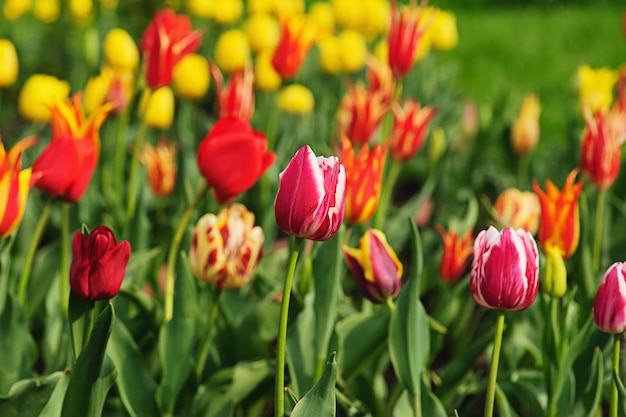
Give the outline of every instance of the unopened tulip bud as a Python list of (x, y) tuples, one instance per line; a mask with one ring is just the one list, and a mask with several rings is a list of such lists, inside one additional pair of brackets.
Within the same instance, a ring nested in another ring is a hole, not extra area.
[(277, 103), (278, 108), (288, 113), (297, 114), (305, 114), (310, 113), (314, 110), (315, 100), (313, 94), (308, 88), (300, 84), (290, 84), (282, 89), (278, 94)]
[(164, 130), (169, 128), (173, 121), (175, 100), (173, 92), (170, 87), (166, 86), (157, 89), (153, 91), (149, 90), (145, 90), (141, 98), (139, 106), (139, 113), (144, 119), (145, 124), (151, 128)]
[(511, 144), (516, 154), (520, 155), (525, 155), (532, 151), (536, 146), (539, 140), (540, 132), (539, 118), (540, 112), (540, 108), (539, 101), (536, 95), (527, 93), (524, 97), (520, 111), (511, 128)]
[(70, 90), (70, 86), (68, 82), (60, 80), (53, 76), (40, 74), (33, 74), (24, 84), (18, 98), (18, 107), (21, 116), (30, 121), (44, 122), (50, 120), (51, 113), (50, 109), (55, 103), (65, 101), (69, 94)]
[(179, 97), (194, 100), (202, 98), (208, 90), (210, 82), (209, 67), (207, 59), (200, 55), (196, 54), (188, 54), (173, 68), (173, 86), (174, 90)]
[(13, 85), (17, 78), (19, 70), (19, 68), (17, 52), (12, 42), (6, 39), (0, 39), (0, 88), (4, 88)]
[(217, 40), (215, 48), (215, 61), (220, 69), (224, 72), (229, 73), (239, 70), (243, 70), (249, 62), (250, 58), (250, 46), (247, 38), (244, 32), (238, 29), (232, 29), (222, 33)]
[(131, 70), (135, 70), (139, 63), (139, 51), (137, 45), (128, 32), (120, 28), (113, 28), (106, 35), (103, 46), (103, 52), (105, 60), (111, 67)]
[(567, 273), (561, 249), (555, 246), (550, 246), (545, 250), (546, 254), (545, 276), (542, 282), (545, 291), (549, 294), (551, 294), (556, 297), (561, 297), (564, 295), (567, 288)]
[(605, 274), (594, 299), (593, 313), (595, 322), (598, 328), (603, 332), (615, 334), (623, 333), (626, 329), (626, 263), (622, 262), (617, 262), (609, 267)]

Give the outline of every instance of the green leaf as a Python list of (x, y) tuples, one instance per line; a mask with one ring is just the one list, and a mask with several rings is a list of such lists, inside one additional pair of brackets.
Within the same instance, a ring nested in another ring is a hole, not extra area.
[(97, 417), (101, 416), (105, 401), (107, 397), (109, 389), (114, 383), (117, 376), (117, 372), (113, 363), (108, 356), (105, 355), (99, 376), (91, 390), (92, 396), (89, 404), (88, 417)]
[(143, 357), (131, 334), (121, 320), (116, 320), (113, 326), (111, 337), (106, 351), (114, 364), (118, 374), (116, 381), (116, 387), (126, 410), (131, 417), (148, 416), (155, 416), (159, 414), (155, 400), (156, 384), (145, 366)]
[[(447, 417), (448, 413), (442, 403), (424, 383), (423, 379), (422, 381), (420, 397), (421, 401), (422, 416), (427, 417)], [(414, 415), (410, 394), (405, 390), (394, 407), (393, 415), (397, 417), (411, 416)]]
[(63, 372), (63, 375), (59, 379), (45, 406), (41, 412), (40, 412), (38, 417), (57, 417), (60, 415), (66, 391), (69, 384), (70, 378), (70, 372)]
[[(574, 417), (581, 417), (599, 415), (602, 397), (602, 393), (604, 374), (604, 366), (602, 352), (597, 346), (594, 350), (591, 366), (591, 374), (587, 385), (582, 395), (582, 404), (578, 405), (574, 408)], [(622, 396), (626, 395), (623, 385), (619, 379), (618, 388), (621, 384), (621, 392)]]
[(32, 364), (35, 358), (35, 348), (29, 330), (29, 326), (25, 319), (22, 308), (18, 301), (11, 294), (7, 294), (5, 301), (5, 305), (0, 318), (0, 356), (2, 363), (0, 367), (0, 394), (7, 393), (13, 384), (20, 379), (32, 376), (31, 368)]
[(196, 283), (188, 267), (188, 263), (185, 258), (185, 262), (179, 262), (184, 266), (178, 269), (177, 278), (175, 284), (174, 307), (172, 319), (163, 325), (160, 330), (158, 347), (162, 373), (161, 381), (156, 394), (157, 402), (162, 412), (172, 413), (180, 390), (184, 384), (192, 368), (192, 358), (194, 353), (196, 330), (196, 312), (198, 301)]
[(54, 391), (56, 386), (63, 378), (63, 372), (60, 371), (41, 378), (34, 378), (17, 381), (11, 388), (6, 396), (0, 396), (0, 415), (7, 417), (37, 416), (45, 406)]
[(75, 360), (72, 349), (69, 335), (70, 334), (68, 321), (62, 316), (59, 302), (60, 292), (59, 288), (60, 280), (60, 274), (56, 273), (52, 279), (53, 282), (47, 295), (45, 301), (45, 309), (44, 330), (41, 349), (47, 372), (61, 369)]
[(513, 417), (512, 410), (509, 402), (506, 395), (496, 383), (495, 402), (497, 411), (499, 416), (504, 417)]
[(86, 326), (86, 320), (89, 320), (88, 313), (93, 311), (96, 302), (83, 299), (74, 293), (74, 291), (70, 291), (68, 311), (68, 318), (70, 329), (71, 338), (74, 357), (78, 357), (85, 342), (87, 335), (85, 334)]
[[(61, 417), (89, 416), (89, 410), (94, 411), (90, 403), (102, 394), (95, 391), (97, 381), (100, 376), (106, 348), (111, 331), (111, 326), (114, 319), (114, 311), (112, 305), (109, 303), (98, 317), (92, 330), (90, 338), (77, 360), (72, 370), (71, 376), (62, 407)], [(91, 393), (91, 395), (86, 395), (86, 393)]]
[(313, 305), (314, 301), (314, 294), (308, 294), (305, 298), (305, 305), (303, 310), (299, 314), (296, 320), (288, 327), (287, 342), (287, 355), (286, 360), (291, 378), (289, 384), (298, 397), (313, 385), (313, 377), (315, 352), (314, 347), (315, 345), (314, 334), (311, 330), (314, 326), (316, 318)]
[(407, 390), (411, 396), (420, 395), (421, 379), (422, 372), (428, 361), (430, 345), (430, 331), (426, 312), (419, 298), (419, 280), (423, 267), (421, 244), (419, 235), (415, 225), (411, 220), (412, 238), (412, 251), (413, 259), (412, 276), (402, 290), (398, 298), (396, 308), (391, 316), (389, 335), (389, 353), (397, 377)]
[(332, 353), (320, 379), (311, 389), (296, 405), (292, 411), (291, 417), (305, 417), (336, 416), (336, 411), (335, 386), (336, 381), (337, 367), (335, 360), (336, 353)]

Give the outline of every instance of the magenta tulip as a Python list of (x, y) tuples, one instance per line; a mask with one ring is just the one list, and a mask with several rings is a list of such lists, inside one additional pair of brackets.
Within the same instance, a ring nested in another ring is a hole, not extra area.
[(626, 331), (626, 262), (617, 262), (609, 267), (604, 276), (603, 280), (598, 289), (594, 301), (593, 314), (596, 325), (602, 332), (617, 334)]
[(333, 237), (338, 231), (342, 224), (344, 213), (346, 176), (344, 167), (339, 161), (337, 157), (317, 157), (308, 145), (299, 149), (280, 176), (280, 185), (275, 201), (275, 214), (277, 223), (280, 229), (286, 233), (297, 237), (319, 241), (324, 241)]
[(476, 303), (487, 308), (514, 311), (526, 310), (534, 301), (538, 292), (539, 274), (539, 265), (537, 244), (530, 233), (522, 229), (505, 228), (500, 232), (492, 226), (478, 234), (474, 244), (474, 257), (471, 269), (470, 280), (470, 292)]

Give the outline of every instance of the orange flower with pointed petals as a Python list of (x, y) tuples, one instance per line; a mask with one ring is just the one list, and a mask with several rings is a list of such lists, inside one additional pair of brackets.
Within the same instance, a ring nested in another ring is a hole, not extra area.
[(461, 236), (460, 236), (452, 226), (448, 232), (440, 225), (435, 225), (441, 237), (443, 244), (443, 253), (440, 265), (440, 274), (443, 280), (447, 282), (453, 282), (460, 278), (467, 268), (469, 258), (473, 252), (474, 237), (471, 229)]
[(340, 104), (337, 114), (338, 129), (345, 132), (354, 145), (360, 145), (369, 142), (377, 130), (388, 108), (384, 102), (383, 91), (368, 90), (361, 81), (356, 84), (346, 83), (347, 91)]
[(154, 194), (159, 197), (165, 197), (172, 193), (176, 180), (177, 171), (175, 163), (176, 147), (174, 144), (170, 144), (164, 140), (159, 140), (155, 148), (147, 142), (144, 146), (144, 150), (140, 156), (140, 160), (146, 167), (150, 186)]
[(412, 158), (419, 150), (422, 146), (426, 138), (430, 122), (436, 114), (436, 110), (428, 106), (420, 107), (420, 103), (414, 100), (406, 99), (402, 105), (396, 102), (392, 106), (392, 110), (394, 117), (394, 122), (390, 139), (391, 143), (391, 155), (394, 160), (401, 162), (405, 162)]
[(28, 193), (31, 187), (31, 176), (32, 172), (30, 168), (22, 170), (21, 158), (23, 152), (37, 141), (37, 138), (33, 136), (18, 141), (7, 153), (0, 137), (0, 237), (5, 237), (11, 234), (18, 226), (22, 219)]
[(551, 247), (559, 248), (565, 260), (576, 251), (578, 245), (580, 232), (578, 200), (582, 189), (582, 182), (574, 183), (578, 170), (574, 169), (568, 176), (562, 190), (558, 189), (550, 180), (546, 180), (546, 189), (545, 193), (533, 179), (533, 188), (539, 197), (541, 205), (541, 214), (539, 230), (539, 241), (544, 252), (548, 252)]
[(395, 0), (391, 1), (391, 21), (387, 37), (389, 50), (388, 55), (389, 64), (396, 79), (403, 79), (411, 69), (415, 61), (415, 56), (419, 42), (426, 29), (430, 24), (430, 20), (424, 23), (422, 17), (424, 10), (423, 3), (417, 8), (415, 0), (411, 0), (409, 4), (401, 11), (399, 11)]
[(216, 100), (218, 104), (219, 114), (219, 118), (230, 117), (235, 117), (249, 121), (253, 117), (255, 103), (254, 88), (254, 74), (252, 68), (248, 66), (243, 70), (235, 70), (226, 83), (224, 77), (216, 64), (209, 59), (209, 65), (211, 76), (215, 84), (216, 94)]
[(72, 99), (55, 104), (51, 110), (51, 126), (52, 136), (49, 144), (33, 164), (33, 173), (36, 174), (35, 187), (53, 197), (60, 197), (69, 202), (75, 202), (79, 200), (87, 189), (99, 158), (100, 146), (99, 129), (114, 105), (107, 104), (95, 110), (87, 119), (81, 103), (81, 94), (77, 93)]
[(316, 38), (316, 33), (315, 26), (303, 16), (291, 16), (282, 20), (281, 25), (281, 35), (272, 59), (272, 65), (280, 76), (284, 79), (291, 79), (297, 74), (309, 51), (315, 42)]
[(367, 144), (363, 145), (356, 156), (351, 140), (342, 133), (342, 149), (341, 162), (346, 168), (346, 189), (344, 221), (350, 224), (362, 224), (368, 221), (374, 214), (379, 203), (382, 184), (382, 177), (387, 149), (386, 145), (376, 145), (371, 151)]

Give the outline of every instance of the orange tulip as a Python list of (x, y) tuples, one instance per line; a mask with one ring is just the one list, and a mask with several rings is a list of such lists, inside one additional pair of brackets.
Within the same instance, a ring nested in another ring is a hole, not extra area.
[(140, 156), (140, 160), (146, 167), (150, 186), (155, 195), (159, 197), (165, 197), (172, 193), (176, 180), (176, 176), (177, 172), (175, 162), (176, 146), (172, 144), (168, 144), (166, 140), (159, 140), (157, 144), (156, 148), (146, 142), (144, 149)]
[(469, 258), (473, 252), (474, 237), (470, 229), (462, 236), (458, 235), (453, 227), (448, 232), (440, 225), (435, 225), (441, 237), (443, 244), (443, 253), (440, 265), (440, 274), (442, 279), (447, 282), (453, 282), (460, 278), (467, 268)]

